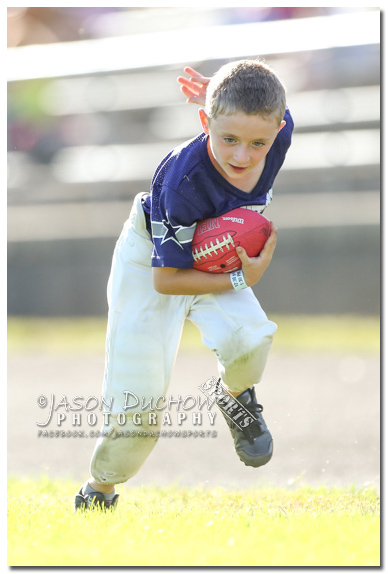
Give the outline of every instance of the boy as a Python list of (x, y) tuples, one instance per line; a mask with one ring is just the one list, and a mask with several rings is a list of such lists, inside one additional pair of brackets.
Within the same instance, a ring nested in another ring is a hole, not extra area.
[(150, 423), (147, 410), (141, 414), (143, 431), (154, 431), (154, 436), (137, 436), (138, 425), (134, 424), (132, 415), (137, 410), (134, 402), (126, 405), (125, 417), (128, 434), (125, 438), (113, 438), (112, 433), (123, 430), (114, 416), (123, 411), (123, 397), (145, 397), (144, 403), (166, 394), (184, 322), (187, 318), (199, 327), (203, 342), (216, 353), (221, 380), (230, 392), (252, 415), (254, 422), (245, 433), (224, 413), (222, 401), (218, 402), (232, 433), (238, 457), (247, 465), (257, 467), (267, 463), (272, 455), (272, 438), (261, 413), (263, 409), (257, 402), (254, 387), (261, 379), (276, 326), (266, 316), (250, 287), (259, 281), (270, 262), (275, 248), (277, 229), (272, 225), (270, 237), (259, 257), (249, 258), (244, 249), (238, 248), (243, 270), (229, 274), (212, 274), (194, 270), (191, 243), (197, 222), (205, 218), (216, 217), (238, 207), (263, 211), (272, 199), (272, 185), (290, 145), (293, 123), (285, 102), (285, 90), (275, 73), (261, 61), (241, 60), (222, 67), (210, 81), (187, 67), (191, 80), (180, 78), (183, 92), (198, 104), (206, 91), (206, 108), (198, 110), (203, 133), (170, 152), (157, 168), (151, 184), (151, 193), (138, 193), (115, 249), (108, 286), (109, 309), (103, 394), (108, 404), (113, 397), (109, 424), (103, 428), (108, 433), (98, 439), (91, 461), (91, 478), (76, 495), (75, 508), (89, 507), (96, 503), (106, 508), (117, 504), (116, 484), (126, 481), (138, 471), (157, 442), (155, 434), (159, 427)]

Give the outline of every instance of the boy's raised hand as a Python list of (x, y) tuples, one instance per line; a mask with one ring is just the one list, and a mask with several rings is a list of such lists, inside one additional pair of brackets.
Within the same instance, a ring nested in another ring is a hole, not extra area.
[(263, 249), (258, 257), (249, 257), (244, 248), (240, 247), (237, 248), (237, 253), (242, 263), (242, 269), (245, 281), (248, 286), (252, 286), (258, 282), (271, 262), (277, 241), (277, 229), (271, 221), (271, 233)]
[(186, 103), (194, 103), (203, 106), (205, 105), (206, 95), (207, 86), (210, 81), (210, 78), (204, 76), (192, 68), (190, 67), (185, 67), (183, 71), (191, 77), (187, 78), (183, 76), (179, 76), (177, 80), (181, 85), (181, 90), (187, 98)]

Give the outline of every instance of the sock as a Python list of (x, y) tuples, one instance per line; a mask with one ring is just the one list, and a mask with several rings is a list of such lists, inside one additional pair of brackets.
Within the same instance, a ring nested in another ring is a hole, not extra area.
[[(84, 496), (93, 492), (95, 492), (88, 482), (82, 487), (82, 493)], [(115, 495), (115, 487), (111, 493), (103, 493), (105, 498), (105, 500), (113, 500), (113, 498)]]

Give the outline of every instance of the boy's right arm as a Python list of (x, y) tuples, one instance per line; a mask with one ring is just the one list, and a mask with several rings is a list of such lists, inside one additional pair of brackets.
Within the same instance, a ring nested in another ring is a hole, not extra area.
[[(162, 294), (173, 295), (198, 295), (205, 294), (233, 289), (229, 273), (221, 274), (206, 273), (195, 269), (180, 269), (169, 267), (153, 267), (153, 282), (155, 290)], [(276, 246), (277, 236), (277, 228), (272, 226), (271, 234), (262, 251), (258, 257), (248, 257), (244, 249), (240, 247), (237, 252), (242, 262), (242, 269), (246, 284), (250, 287), (260, 280), (271, 261)]]

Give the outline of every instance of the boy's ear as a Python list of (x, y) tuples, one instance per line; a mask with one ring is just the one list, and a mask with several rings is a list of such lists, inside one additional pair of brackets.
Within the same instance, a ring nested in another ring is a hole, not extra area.
[(281, 129), (286, 125), (286, 121), (284, 120), (283, 119), (279, 127), (278, 131), (279, 133)]
[(200, 108), (199, 113), (199, 115), (201, 123), (203, 130), (206, 135), (209, 135), (209, 120), (205, 111), (203, 108)]

